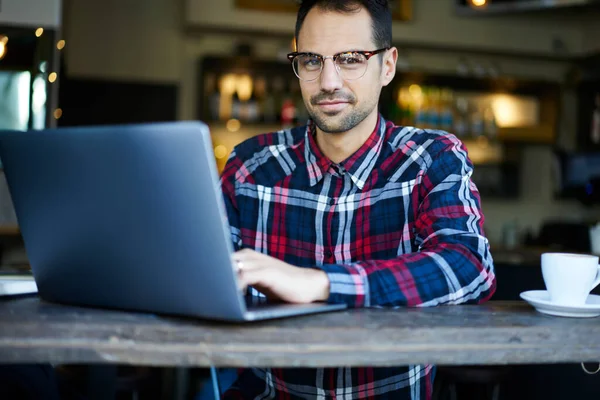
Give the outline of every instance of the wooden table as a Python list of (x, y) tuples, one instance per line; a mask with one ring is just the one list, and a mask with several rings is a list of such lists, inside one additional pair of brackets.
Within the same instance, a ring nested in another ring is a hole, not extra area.
[(283, 367), (384, 366), (429, 363), (441, 365), (526, 364), (570, 362), (600, 362), (600, 318), (576, 319), (546, 316), (538, 313), (524, 302), (490, 302), (480, 306), (469, 305), (416, 309), (359, 309), (241, 325), (159, 316), (147, 314), (64, 306), (43, 302), (34, 297), (0, 301), (0, 363), (41, 363), (126, 364), (156, 366), (210, 366), (229, 367), (260, 366)]

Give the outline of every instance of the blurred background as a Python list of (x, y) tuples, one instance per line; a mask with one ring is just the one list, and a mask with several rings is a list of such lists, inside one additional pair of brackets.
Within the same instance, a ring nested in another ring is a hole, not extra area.
[[(517, 299), (521, 290), (543, 288), (539, 266), (539, 254), (547, 249), (600, 253), (600, 241), (592, 229), (600, 218), (600, 0), (397, 0), (391, 2), (394, 14), (393, 39), (399, 51), (398, 70), (394, 82), (382, 92), (381, 113), (398, 124), (447, 130), (463, 140), (475, 165), (474, 180), (481, 192), (487, 234), (491, 242), (499, 280), (497, 299)], [(233, 146), (250, 136), (305, 123), (307, 118), (297, 80), (285, 55), (294, 49), (295, 2), (291, 0), (2, 0), (0, 4), (0, 129), (40, 129), (46, 127), (184, 120), (203, 120), (211, 125), (215, 159), (221, 170)], [(0, 172), (0, 209), (1, 265), (4, 270), (29, 268), (5, 181)], [(552, 374), (566, 376), (565, 369), (545, 371), (540, 377)]]
[[(532, 244), (547, 221), (555, 220), (591, 224), (600, 216), (597, 205), (600, 134), (598, 118), (600, 83), (600, 30), (598, 1), (590, 0), (399, 0), (394, 2), (394, 43), (400, 51), (397, 78), (382, 94), (381, 114), (399, 124), (447, 130), (463, 139), (476, 166), (474, 179), (482, 193), (488, 238), (499, 248)], [(0, 128), (20, 129), (79, 125), (198, 119), (211, 124), (216, 161), (221, 169), (233, 146), (249, 136), (307, 122), (296, 76), (284, 55), (292, 50), (296, 6), (294, 0), (115, 0), (93, 1), (71, 0), (3, 0), (0, 15)], [(15, 225), (8, 198), (3, 195), (0, 226)]]

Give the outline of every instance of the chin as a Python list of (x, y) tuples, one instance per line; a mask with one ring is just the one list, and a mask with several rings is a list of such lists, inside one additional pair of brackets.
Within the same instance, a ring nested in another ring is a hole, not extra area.
[(326, 119), (314, 120), (319, 129), (325, 133), (336, 134), (343, 133), (353, 128), (343, 124), (338, 121), (333, 121), (332, 119), (324, 118)]
[(325, 133), (333, 135), (345, 133), (353, 128), (346, 129), (346, 127), (338, 125), (333, 125), (328, 126), (324, 126), (321, 130)]
[(348, 113), (342, 112), (344, 113), (329, 114), (319, 113), (311, 116), (317, 127), (325, 133), (336, 134), (344, 133), (356, 127), (364, 119), (352, 112)]

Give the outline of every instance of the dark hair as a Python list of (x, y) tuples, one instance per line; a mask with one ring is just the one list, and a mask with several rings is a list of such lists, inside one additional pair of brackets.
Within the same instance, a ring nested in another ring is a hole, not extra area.
[(367, 10), (371, 16), (372, 22), (372, 39), (378, 48), (382, 48), (391, 47), (392, 35), (392, 18), (388, 3), (388, 0), (302, 0), (298, 11), (295, 32), (295, 38), (297, 43), (300, 30), (307, 15), (312, 8), (316, 6), (323, 10), (344, 13), (348, 13), (359, 12), (362, 7)]

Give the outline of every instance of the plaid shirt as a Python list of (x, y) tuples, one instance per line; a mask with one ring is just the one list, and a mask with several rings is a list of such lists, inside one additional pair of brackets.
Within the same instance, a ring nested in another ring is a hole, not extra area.
[[(327, 273), (331, 283), (329, 303), (345, 303), (350, 307), (414, 307), (483, 302), (490, 298), (497, 286), (488, 241), (484, 235), (479, 193), (471, 180), (472, 165), (462, 144), (456, 137), (445, 132), (395, 126), (380, 117), (377, 127), (360, 149), (342, 163), (334, 164), (320, 150), (315, 141), (313, 124), (254, 137), (236, 146), (223, 171), (221, 182), (235, 249), (248, 248), (273, 256), (295, 266), (319, 268)], [(245, 369), (224, 398), (239, 399), (431, 399), (433, 378), (432, 365), (410, 365), (388, 368), (265, 369)], [(254, 302), (264, 301), (264, 296), (251, 287), (249, 295)]]

